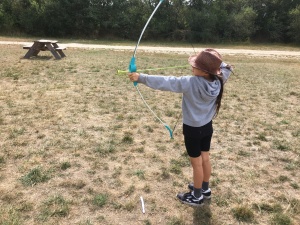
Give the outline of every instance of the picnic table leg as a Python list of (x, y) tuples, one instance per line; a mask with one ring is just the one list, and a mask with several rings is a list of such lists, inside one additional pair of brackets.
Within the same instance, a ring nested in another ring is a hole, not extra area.
[(35, 56), (37, 56), (40, 51), (44, 49), (42, 48), (46, 48), (45, 47), (44, 43), (39, 43), (37, 42), (35, 46), (35, 48), (32, 55)]
[(51, 52), (54, 56), (56, 59), (61, 59), (60, 55), (58, 54), (51, 44), (52, 43), (47, 43), (46, 46)]
[[(66, 57), (66, 56), (62, 50), (61, 49), (57, 50), (57, 49), (55, 50), (60, 54), (61, 58)], [(57, 43), (53, 43), (53, 47), (55, 48), (60, 48), (59, 47)]]
[(61, 58), (66, 57), (66, 56), (62, 50), (55, 50), (60, 54)]
[(39, 49), (38, 46), (40, 44), (35, 42), (28, 51), (25, 55), (24, 58), (28, 59), (32, 56), (37, 56), (37, 54), (41, 51), (37, 50)]

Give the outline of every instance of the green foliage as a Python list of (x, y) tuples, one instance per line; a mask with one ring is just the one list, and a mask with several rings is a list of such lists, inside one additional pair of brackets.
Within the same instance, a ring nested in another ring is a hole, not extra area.
[(282, 208), (280, 204), (273, 204), (263, 203), (259, 203), (261, 204), (257, 204), (253, 205), (256, 206), (254, 207), (260, 210), (258, 211), (262, 211), (274, 213), (278, 213), (282, 212)]
[(284, 151), (289, 151), (290, 149), (290, 148), (287, 142), (279, 140), (274, 140), (274, 146), (277, 150)]
[(256, 27), (255, 23), (257, 15), (257, 14), (252, 7), (245, 7), (239, 12), (233, 16), (233, 30), (236, 38), (242, 41), (248, 40), (247, 39), (247, 38), (251, 37), (253, 33), (255, 33), (257, 28)]
[(49, 180), (50, 178), (49, 174), (41, 169), (42, 168), (34, 168), (27, 174), (20, 178), (21, 181), (24, 186), (32, 186), (38, 183), (45, 182)]
[(171, 163), (170, 168), (170, 172), (171, 172), (178, 175), (182, 173), (182, 165), (179, 161), (173, 160), (171, 160), (170, 165)]
[(4, 156), (0, 155), (0, 167), (1, 165), (1, 164), (5, 164), (5, 160)]
[(70, 162), (65, 162), (61, 163), (60, 169), (61, 168), (62, 170), (66, 170), (71, 167), (71, 166)]
[[(211, 42), (257, 40), (283, 42), (300, 42), (300, 6), (298, 1), (265, 0), (262, 4), (260, 1), (228, 0), (202, 1), (168, 0), (163, 2), (148, 26), (144, 35), (144, 39), (163, 39), (179, 41), (192, 41)], [(136, 39), (156, 5), (158, 1), (122, 0), (107, 1), (95, 0), (64, 0), (60, 1), (52, 0), (29, 0), (25, 1), (11, 0), (1, 0), (0, 5), (0, 29), (2, 33), (10, 33), (19, 32), (31, 35), (42, 36), (70, 36), (95, 38), (112, 37), (130, 39)]]
[(0, 210), (0, 224), (3, 225), (21, 225), (23, 224), (19, 212), (11, 207), (9, 208), (5, 208), (1, 207)]
[(295, 8), (290, 10), (289, 14), (290, 22), (290, 35), (294, 41), (300, 43), (300, 32), (299, 34), (300, 26), (300, 5), (299, 5)]
[(235, 208), (234, 207), (233, 212), (234, 216), (237, 220), (245, 222), (252, 222), (254, 219), (254, 214), (252, 210), (245, 206), (240, 206)]
[(101, 156), (106, 156), (111, 154), (115, 152), (116, 149), (114, 140), (108, 140), (104, 143), (98, 144), (100, 145), (96, 147), (95, 152), (96, 152)]
[(6, 206), (4, 207), (0, 207), (0, 224), (3, 225), (19, 225), (23, 224), (21, 218), (20, 214), (17, 210), (10, 206)]
[(136, 172), (135, 170), (135, 174), (138, 178), (139, 176), (139, 179), (144, 180), (145, 178), (145, 171), (141, 170), (137, 170)]
[(131, 133), (127, 133), (127, 131), (122, 139), (122, 143), (127, 144), (131, 144), (135, 141), (134, 140)]
[(107, 202), (108, 198), (107, 194), (99, 194), (95, 196), (94, 195), (93, 201), (94, 205), (95, 205), (99, 207), (103, 207)]
[(175, 217), (173, 217), (169, 220), (171, 221), (168, 221), (167, 225), (184, 225), (185, 223), (183, 219)]
[(133, 194), (135, 190), (135, 186), (133, 185), (132, 185), (123, 193), (127, 196), (129, 196)]
[(273, 225), (291, 225), (292, 223), (291, 218), (290, 220), (289, 216), (286, 215), (281, 213), (279, 213), (275, 214), (272, 218), (271, 223)]
[(170, 174), (168, 170), (167, 169), (163, 167), (162, 169), (161, 167), (162, 172), (161, 173), (161, 177), (164, 181), (165, 180), (170, 178)]
[(40, 214), (39, 219), (44, 221), (48, 219), (50, 217), (66, 217), (69, 213), (69, 203), (65, 200), (63, 196), (58, 195), (50, 198), (46, 201), (43, 204), (42, 209)]

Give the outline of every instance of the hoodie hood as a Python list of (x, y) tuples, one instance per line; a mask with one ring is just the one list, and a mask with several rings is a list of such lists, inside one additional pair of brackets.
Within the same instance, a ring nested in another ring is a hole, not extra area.
[(221, 84), (219, 80), (215, 80), (211, 82), (206, 80), (205, 78), (201, 77), (196, 77), (199, 79), (198, 90), (201, 97), (205, 101), (211, 101), (215, 99), (216, 99), (220, 92), (220, 90)]

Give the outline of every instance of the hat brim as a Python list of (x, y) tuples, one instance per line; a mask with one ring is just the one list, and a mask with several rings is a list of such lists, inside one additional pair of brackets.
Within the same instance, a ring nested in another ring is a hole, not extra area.
[[(197, 55), (193, 55), (195, 56), (190, 56), (188, 60), (189, 64), (193, 67), (197, 68), (195, 61), (197, 57)], [(198, 69), (200, 69), (199, 67)]]
[(188, 60), (189, 64), (193, 67), (203, 71), (205, 72), (209, 72), (203, 69), (198, 66), (197, 65), (195, 61), (196, 61), (197, 57), (197, 55), (193, 55), (195, 56), (190, 56)]

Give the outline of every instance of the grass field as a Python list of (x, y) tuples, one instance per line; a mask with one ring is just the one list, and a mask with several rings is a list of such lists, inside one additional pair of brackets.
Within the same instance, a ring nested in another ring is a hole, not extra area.
[[(196, 209), (182, 204), (175, 197), (178, 192), (187, 191), (187, 185), (191, 180), (192, 171), (184, 148), (181, 121), (177, 125), (174, 140), (170, 140), (168, 132), (148, 111), (126, 76), (116, 74), (117, 69), (127, 69), (132, 52), (99, 50), (66, 49), (67, 58), (55, 61), (49, 52), (42, 52), (39, 57), (28, 60), (22, 59), (25, 53), (21, 46), (0, 45), (0, 211), (0, 225), (66, 224), (87, 225), (108, 224), (181, 225), (262, 224), (281, 225), (300, 224), (300, 77), (300, 58), (268, 58), (232, 56), (224, 55), (224, 61), (235, 65), (235, 72), (226, 84), (222, 107), (218, 116), (214, 121), (214, 133), (211, 152), (213, 172), (210, 184), (213, 195), (211, 202), (206, 202), (205, 206)], [(173, 128), (181, 111), (181, 96), (173, 93), (154, 91), (140, 84), (140, 90), (151, 107)], [(182, 55), (143, 53), (139, 52), (137, 62), (139, 68), (185, 65), (188, 56)], [(177, 75), (190, 74), (190, 68), (159, 71), (163, 75)], [(141, 213), (140, 195), (145, 199), (146, 214)]]

